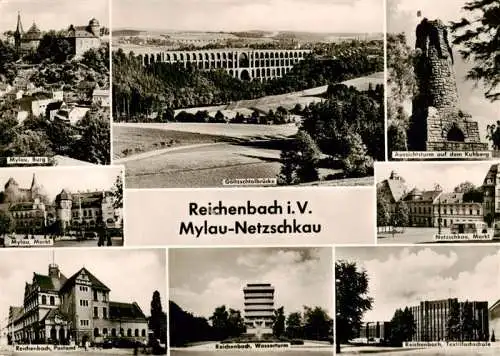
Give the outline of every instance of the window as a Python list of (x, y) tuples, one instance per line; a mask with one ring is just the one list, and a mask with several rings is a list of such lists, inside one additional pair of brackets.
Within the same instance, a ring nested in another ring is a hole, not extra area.
[(98, 307), (94, 307), (94, 318), (98, 318), (99, 317), (98, 314)]
[(124, 330), (122, 327), (120, 330), (120, 336), (124, 336)]
[(99, 300), (98, 299), (98, 294), (97, 290), (93, 290), (94, 300), (95, 301)]
[(94, 330), (94, 337), (99, 337), (99, 330), (100, 329), (96, 328)]
[(45, 305), (46, 304), (47, 304), (46, 296), (44, 295), (42, 295), (42, 302), (41, 303)]
[(55, 305), (55, 300), (54, 296), (50, 296), (50, 305), (53, 305), (51, 306)]
[(103, 297), (103, 301), (106, 302), (107, 300), (107, 293), (105, 292), (103, 292), (102, 297)]
[(116, 330), (114, 327), (111, 331), (111, 333), (112, 337), (116, 337), (117, 335), (116, 334)]
[(83, 326), (89, 326), (89, 320), (80, 320), (80, 325)]
[(106, 319), (107, 319), (107, 309), (105, 306), (103, 309), (103, 318)]
[(127, 336), (130, 337), (132, 336), (132, 329), (129, 328), (127, 331)]
[(146, 330), (144, 329), (142, 329), (141, 334), (142, 337), (146, 337)]
[(103, 332), (102, 330), (103, 335), (107, 335), (108, 333), (108, 329), (107, 328), (103, 328)]
[(139, 329), (135, 329), (134, 333), (135, 337), (138, 337), (139, 335)]
[(84, 307), (88, 307), (89, 303), (88, 305), (88, 300), (80, 300), (80, 306)]

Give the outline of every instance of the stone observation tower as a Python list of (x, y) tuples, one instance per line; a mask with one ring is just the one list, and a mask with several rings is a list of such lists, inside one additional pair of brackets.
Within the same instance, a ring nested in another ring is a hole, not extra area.
[(456, 77), (453, 67), (454, 63), (453, 53), (448, 38), (448, 33), (446, 25), (440, 19), (431, 21), (425, 17), (416, 28), (416, 46), (417, 56), (415, 60), (415, 69), (418, 91), (413, 100), (412, 116), (408, 134), (408, 144), (410, 150), (419, 151), (456, 151), (487, 150), (487, 144), (480, 142), (478, 123), (470, 120), (471, 116), (462, 112), (459, 108), (459, 97), (457, 88)]

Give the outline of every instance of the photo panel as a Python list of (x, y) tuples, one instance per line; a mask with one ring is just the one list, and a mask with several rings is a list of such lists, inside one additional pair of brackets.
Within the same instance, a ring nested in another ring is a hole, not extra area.
[(383, 355), (401, 354), (406, 355), (497, 355), (500, 349), (495, 336), (500, 331), (500, 247), (496, 245), (467, 246), (459, 245), (395, 246), (339, 247), (335, 249), (336, 265), (335, 269), (336, 289), (336, 325), (337, 354), (358, 354), (367, 353)]
[(0, 183), (4, 187), (0, 194), (0, 246), (8, 248), (36, 247), (108, 247), (124, 245), (123, 223), (123, 186), (124, 166), (94, 166), (92, 167), (40, 167), (6, 168), (0, 169)]
[(301, 248), (282, 247), (278, 248), (179, 248), (169, 249), (169, 338), (171, 355), (213, 355), (222, 351), (230, 355), (244, 355), (255, 352), (263, 352), (267, 355), (300, 355), (307, 354), (324, 356), (333, 354), (333, 261), (331, 248), (313, 247)]
[(138, 1), (124, 0), (113, 2), (112, 57), (113, 61), (113, 162), (125, 164), (128, 185), (132, 188), (185, 188), (300, 185), (355, 186), (373, 184), (373, 161), (385, 160), (383, 0), (327, 1), (290, 0), (249, 2), (241, 1)]
[(2, 133), (0, 141), (0, 167), (25, 166), (67, 166), (101, 164), (110, 164), (110, 39), (109, 32), (110, 0), (43, 0), (35, 1), (14, 0), (1, 2), (2, 17), (0, 23), (0, 129)]
[(132, 355), (138, 352), (152, 354), (166, 354), (167, 321), (166, 314), (166, 273), (166, 249), (106, 249), (90, 248), (84, 249), (57, 249), (0, 251), (0, 280), (3, 286), (0, 298), (2, 305), (0, 312), (2, 326), (0, 351), (6, 355), (29, 355), (42, 352), (52, 355), (62, 355), (70, 353), (76, 355)]
[(428, 162), (424, 163), (410, 162), (390, 162), (376, 164), (377, 193), (377, 242), (394, 244), (443, 243), (498, 243), (500, 239), (500, 213), (499, 186), (500, 182), (498, 176), (500, 164), (491, 161), (475, 162)]
[(494, 32), (496, 17), (488, 15), (498, 10), (497, 2), (460, 0), (424, 1), (402, 0), (387, 0), (387, 84), (388, 88), (387, 133), (389, 160), (486, 160), (498, 158), (500, 131), (497, 121), (500, 117), (500, 95), (498, 83), (498, 69), (495, 59), (497, 48)]

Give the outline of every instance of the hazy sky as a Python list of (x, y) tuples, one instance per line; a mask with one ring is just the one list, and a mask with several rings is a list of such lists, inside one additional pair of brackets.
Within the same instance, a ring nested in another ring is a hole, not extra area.
[[(68, 278), (84, 267), (103, 283), (110, 288), (110, 300), (113, 301), (130, 303), (136, 301), (146, 315), (150, 315), (150, 304), (154, 290), (159, 290), (165, 311), (166, 304), (166, 254), (164, 249), (109, 249), (90, 248), (86, 249), (56, 249), (54, 255), (61, 272)], [(0, 251), (0, 283), (1, 287), (0, 300), (0, 329), (5, 326), (5, 321), (8, 314), (9, 306), (21, 306), (23, 302), (24, 288), (26, 282), (31, 283), (34, 272), (48, 275), (48, 265), (53, 261), (52, 249), (19, 249), (18, 250)]]
[(107, 190), (113, 187), (117, 176), (122, 174), (123, 166), (84, 166), (78, 167), (65, 167), (11, 168), (2, 168), (0, 171), (0, 191), (4, 191), (4, 186), (10, 177), (14, 178), (21, 188), (30, 189), (34, 173), (39, 184), (42, 185), (48, 195), (52, 200), (64, 188), (72, 192), (82, 191)]
[(376, 180), (377, 183), (385, 179), (388, 179), (392, 171), (397, 172), (401, 177), (405, 179), (408, 189), (416, 187), (422, 190), (426, 189), (430, 190), (433, 189), (435, 183), (439, 183), (445, 192), (452, 192), (455, 187), (462, 182), (469, 181), (478, 186), (482, 185), (488, 171), (493, 163), (485, 161), (486, 162), (462, 162), (458, 164), (445, 162), (437, 163), (427, 162), (423, 164), (420, 162), (400, 162), (396, 163), (390, 162), (377, 163), (375, 168)]
[(333, 271), (332, 252), (331, 248), (231, 248), (208, 248), (204, 249), (170, 249), (169, 254), (169, 283), (170, 291), (169, 298), (185, 310), (199, 316), (210, 317), (217, 306), (223, 305), (243, 311), (243, 287), (248, 283), (271, 283), (275, 288), (275, 307), (283, 306), (287, 315), (291, 312), (302, 311), (304, 305), (312, 307), (319, 306), (326, 309), (331, 317), (333, 297), (332, 291)]
[(420, 301), (443, 299), (455, 297), (461, 300), (487, 301), (490, 306), (500, 298), (500, 247), (491, 246), (476, 246), (472, 248), (465, 246), (414, 247), (382, 247), (336, 248), (336, 260), (342, 259), (358, 263), (359, 268), (363, 268), (367, 271), (369, 278), (369, 295), (375, 299), (372, 310), (367, 312), (364, 317), (364, 321), (387, 321), (391, 319), (396, 309), (418, 305)]
[(71, 24), (76, 25), (87, 25), (90, 19), (94, 17), (99, 21), (101, 25), (109, 27), (109, 0), (0, 0), (0, 31), (15, 30), (17, 21), (17, 15), (20, 10), (24, 30), (27, 31), (34, 21), (40, 30), (45, 31), (52, 29), (58, 30), (68, 28)]
[[(469, 0), (442, 0), (438, 1), (434, 0), (388, 0), (387, 31), (390, 33), (405, 33), (410, 47), (414, 49), (415, 43), (415, 31), (417, 24), (421, 21), (417, 17), (417, 11), (421, 10), (423, 16), (432, 20), (438, 18), (447, 24), (451, 21), (458, 21), (464, 16), (470, 18), (470, 14), (462, 9), (463, 5)], [(454, 48), (455, 68), (460, 99), (460, 105), (462, 110), (471, 114), (473, 120), (479, 122), (480, 134), (483, 142), (487, 142), (485, 138), (487, 125), (495, 123), (500, 117), (500, 101), (493, 103), (483, 97), (485, 90), (479, 85), (476, 89), (474, 81), (465, 81), (466, 74), (473, 64), (464, 62), (459, 55), (455, 46)]]
[(116, 0), (113, 2), (112, 19), (114, 28), (129, 28), (177, 30), (228, 31), (255, 30), (266, 30), (273, 31), (286, 30), (316, 32), (383, 32), (383, 4), (382, 0), (223, 0)]

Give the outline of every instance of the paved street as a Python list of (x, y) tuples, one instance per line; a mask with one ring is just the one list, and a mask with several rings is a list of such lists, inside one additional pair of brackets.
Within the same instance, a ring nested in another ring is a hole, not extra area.
[[(377, 241), (378, 244), (412, 244), (431, 243), (435, 243), (434, 235), (438, 233), (438, 228), (426, 227), (405, 227), (403, 233), (398, 233), (394, 234), (394, 236), (390, 233), (379, 233)], [(447, 234), (450, 232), (448, 228), (442, 228), (442, 234)], [(474, 241), (476, 243), (490, 243), (493, 241)], [(493, 234), (493, 230), (491, 228), (488, 233)], [(474, 242), (472, 241), (462, 241), (469, 243)], [(445, 241), (448, 242), (453, 242), (451, 241)]]

